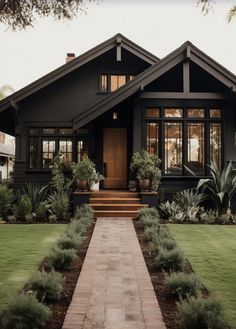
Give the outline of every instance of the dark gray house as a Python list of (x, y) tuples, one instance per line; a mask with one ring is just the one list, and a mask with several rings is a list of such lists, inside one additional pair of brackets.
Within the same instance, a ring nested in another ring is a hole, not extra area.
[(188, 187), (194, 185), (194, 179), (185, 168), (185, 164), (196, 173), (198, 178), (209, 175), (207, 164), (213, 159), (220, 168), (229, 161), (236, 161), (236, 76), (216, 62), (188, 41), (161, 60), (122, 35), (118, 34), (80, 56), (74, 58), (54, 71), (6, 98), (0, 102), (0, 130), (16, 136), (16, 150), (14, 180), (17, 186), (26, 181), (47, 183), (50, 177), (49, 166), (54, 156), (60, 151), (64, 154), (66, 161), (79, 161), (83, 154), (87, 153), (100, 172), (105, 172), (106, 176), (103, 187), (113, 189), (126, 189), (129, 178), (129, 165), (132, 153), (145, 147), (150, 153), (158, 155), (162, 160), (162, 186)]

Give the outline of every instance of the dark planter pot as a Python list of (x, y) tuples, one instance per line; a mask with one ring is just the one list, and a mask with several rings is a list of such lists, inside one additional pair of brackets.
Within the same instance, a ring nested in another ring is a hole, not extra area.
[(150, 191), (151, 184), (151, 180), (149, 179), (140, 179), (138, 182), (139, 189), (141, 192), (146, 191)]
[(82, 191), (88, 191), (89, 187), (88, 180), (86, 179), (77, 179), (76, 183), (77, 187), (77, 190)]

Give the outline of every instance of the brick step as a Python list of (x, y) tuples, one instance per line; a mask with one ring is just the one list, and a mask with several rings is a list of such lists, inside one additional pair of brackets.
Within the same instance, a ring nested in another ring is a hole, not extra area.
[(98, 210), (126, 210), (130, 211), (135, 210), (135, 211), (141, 209), (139, 208), (148, 207), (148, 204), (104, 204), (100, 203), (102, 204), (90, 204), (90, 205), (95, 211)]
[(98, 192), (91, 192), (90, 197), (91, 198), (138, 198), (139, 196), (139, 194), (135, 192), (123, 191), (100, 191)]
[(90, 203), (93, 204), (101, 203), (106, 204), (115, 204), (119, 203), (126, 204), (140, 204), (140, 198), (120, 198), (114, 197), (104, 198), (100, 198), (90, 197)]
[(130, 210), (132, 211), (124, 210), (95, 210), (94, 213), (95, 217), (128, 217), (133, 218), (137, 217), (138, 213), (138, 211)]

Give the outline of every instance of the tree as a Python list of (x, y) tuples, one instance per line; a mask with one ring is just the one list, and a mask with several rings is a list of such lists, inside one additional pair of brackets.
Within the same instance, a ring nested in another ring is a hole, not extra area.
[(0, 100), (1, 100), (6, 97), (13, 93), (14, 91), (13, 87), (12, 87), (9, 85), (2, 85), (4, 86), (0, 87)]
[(30, 26), (33, 26), (36, 17), (46, 17), (51, 16), (57, 20), (70, 20), (76, 16), (80, 12), (86, 12), (85, 4), (88, 2), (94, 1), (98, 2), (100, 0), (16, 0), (0, 0), (0, 21), (9, 27), (14, 31), (24, 29)]
[[(209, 14), (208, 13), (213, 10), (214, 4), (217, 2), (214, 0), (198, 0), (198, 6), (199, 4), (202, 8), (202, 12), (205, 14)], [(236, 18), (236, 5), (233, 5), (229, 10), (227, 15), (227, 19), (229, 23), (235, 16)]]

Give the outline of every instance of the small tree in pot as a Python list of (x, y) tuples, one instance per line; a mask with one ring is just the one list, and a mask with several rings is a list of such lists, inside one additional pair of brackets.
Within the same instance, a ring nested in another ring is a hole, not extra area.
[(87, 191), (89, 188), (89, 183), (91, 178), (94, 174), (95, 169), (95, 165), (86, 155), (80, 162), (71, 164), (73, 178), (77, 185), (78, 190)]
[(134, 153), (132, 158), (130, 167), (132, 171), (136, 172), (136, 177), (138, 180), (139, 185), (139, 189), (142, 191), (146, 190), (156, 191), (158, 187), (161, 177), (161, 171), (159, 167), (161, 160), (155, 155), (151, 155), (145, 150), (140, 151), (142, 152), (138, 152)]

